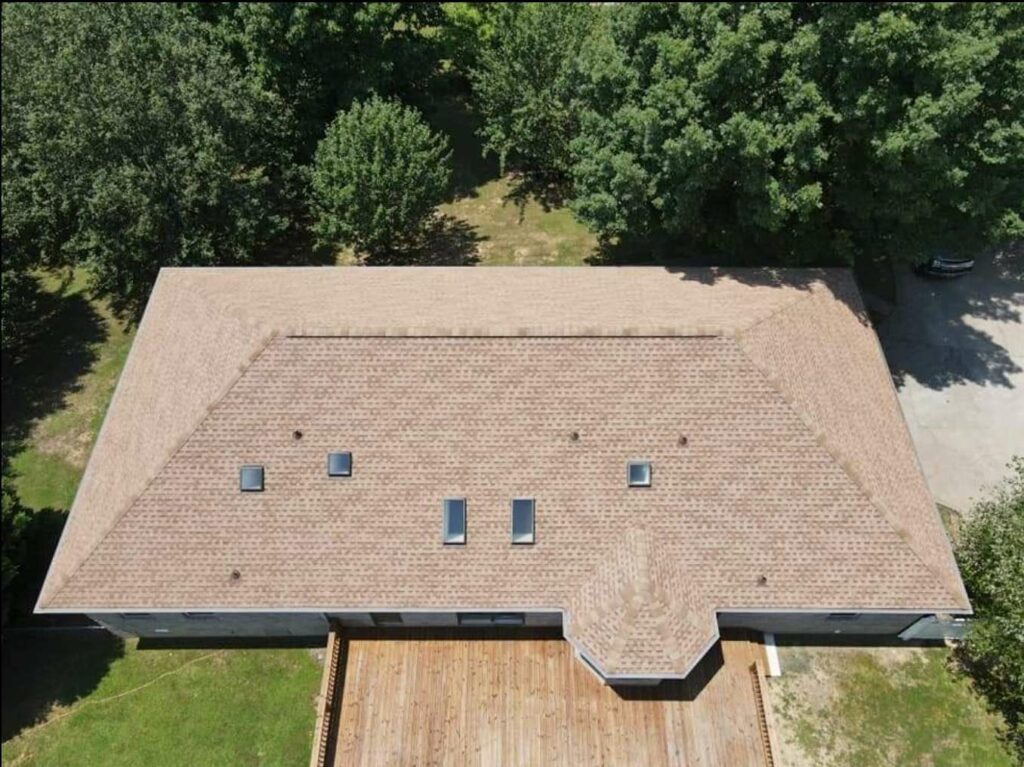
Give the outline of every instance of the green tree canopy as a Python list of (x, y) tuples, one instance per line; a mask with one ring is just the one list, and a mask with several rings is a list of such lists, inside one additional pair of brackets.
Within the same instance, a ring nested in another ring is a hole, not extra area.
[(1011, 737), (1024, 759), (1024, 458), (1018, 456), (1010, 465), (1012, 475), (989, 499), (976, 505), (960, 530), (957, 560), (975, 612), (971, 629), (963, 646), (963, 652), (980, 687), (1003, 712), (1011, 728)]
[[(276, 211), (276, 178), (282, 163), (277, 140), (290, 116), (280, 100), (245, 77), (196, 20), (174, 7), (139, 4), (5, 5), (3, 11), (3, 134), (4, 259), (10, 246), (23, 262), (72, 262), (89, 264), (97, 287), (125, 309), (140, 308), (160, 265), (242, 263), (252, 258), (254, 251), (285, 224)], [(7, 143), (9, 128), (17, 139)]]
[(352, 245), (358, 253), (382, 256), (416, 239), (434, 207), (443, 200), (451, 175), (451, 154), (446, 137), (431, 131), (415, 109), (376, 96), (366, 101), (356, 102), (333, 121), (316, 151), (312, 176), (312, 209), (315, 219), (314, 228), (322, 243), (330, 245)]
[(526, 170), (555, 174), (566, 174), (570, 164), (569, 143), (576, 132), (576, 119), (572, 103), (575, 57), (595, 18), (595, 10), (584, 3), (530, 3), (526, 4), (503, 4), (496, 10), (489, 42), (480, 50), (478, 63), (471, 73), (474, 96), (484, 121), (481, 131), (485, 152), (497, 154), (503, 166), (510, 159)]
[(939, 248), (963, 249), (1024, 234), (1024, 7), (1007, 5), (927, 4), (822, 4), (624, 4), (611, 10), (608, 27), (589, 37), (578, 59), (579, 132), (574, 144), (575, 211), (606, 238), (628, 234), (667, 235), (704, 252), (794, 264), (848, 260), (863, 252), (912, 259)]
[(288, 137), (299, 161), (307, 162), (330, 120), (356, 98), (368, 97), (372, 92), (406, 96), (424, 87), (436, 70), (439, 48), (423, 30), (442, 22), (440, 3), (291, 2), (281, 3), (242, 3), (192, 3), (187, 6), (196, 16), (209, 24), (236, 61), (264, 88), (276, 94), (295, 111), (297, 133)]

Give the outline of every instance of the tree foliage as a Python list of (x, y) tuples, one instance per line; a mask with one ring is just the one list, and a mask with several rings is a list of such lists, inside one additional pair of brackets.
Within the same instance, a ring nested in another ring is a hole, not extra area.
[(1017, 457), (1010, 465), (1012, 474), (991, 498), (977, 505), (961, 529), (957, 553), (957, 560), (975, 612), (971, 628), (962, 649), (977, 682), (990, 699), (1004, 712), (1011, 729), (1011, 737), (1024, 759), (1024, 457)]
[(1007, 5), (829, 4), (624, 4), (612, 10), (610, 23), (588, 38), (578, 60), (577, 99), (581, 126), (574, 143), (575, 211), (604, 237), (664, 234), (712, 254), (739, 254), (791, 264), (846, 260), (864, 252), (911, 259), (940, 248), (965, 249), (1024, 233), (1024, 8)]
[(430, 130), (416, 109), (376, 97), (356, 103), (333, 120), (316, 151), (312, 176), (312, 209), (316, 220), (314, 227), (322, 243), (333, 245), (352, 245), (357, 252), (380, 256), (415, 239), (433, 208), (443, 200), (450, 178), (450, 149), (446, 138)]
[(3, 174), (5, 271), (10, 253), (22, 263), (88, 263), (98, 289), (126, 309), (140, 308), (160, 265), (243, 263), (284, 225), (275, 196), (282, 159), (276, 137), (283, 134), (289, 113), (280, 100), (244, 76), (194, 19), (174, 7), (139, 4), (5, 5), (3, 11)]
[(509, 158), (526, 170), (557, 174), (567, 173), (570, 164), (569, 143), (576, 132), (576, 119), (572, 105), (574, 86), (573, 66), (575, 57), (595, 18), (595, 11), (586, 3), (501, 4), (496, 12), (490, 41), (479, 53), (479, 61), (471, 74), (474, 96), (484, 121), (481, 131), (485, 152), (497, 154), (503, 167)]
[(187, 6), (197, 17), (210, 24), (223, 45), (260, 86), (276, 94), (296, 112), (296, 133), (290, 138), (299, 161), (307, 162), (329, 121), (355, 99), (375, 93), (406, 96), (423, 88), (436, 68), (439, 53), (431, 38), (423, 34), (425, 29), (442, 21), (440, 3), (369, 3), (360, 2), (246, 3), (194, 3)]
[(0, 490), (2, 505), (0, 520), (2, 535), (0, 542), (0, 600), (0, 617), (5, 624), (10, 606), (10, 586), (19, 571), (20, 566), (25, 557), (24, 544), (25, 532), (30, 520), (30, 513), (20, 502), (4, 471), (4, 482)]

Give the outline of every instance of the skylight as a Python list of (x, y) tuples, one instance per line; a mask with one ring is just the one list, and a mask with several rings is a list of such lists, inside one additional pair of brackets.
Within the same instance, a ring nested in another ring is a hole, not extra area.
[(241, 467), (240, 474), (240, 489), (244, 492), (262, 492), (264, 489), (264, 467), (260, 465), (247, 465)]
[(518, 498), (512, 500), (512, 544), (533, 544), (535, 540), (534, 531), (535, 501), (531, 498)]
[(636, 461), (628, 463), (628, 485), (631, 487), (649, 487), (651, 484), (651, 466), (650, 462), (642, 461)]
[(333, 477), (348, 477), (352, 475), (352, 456), (351, 452), (333, 452), (328, 454), (328, 476)]
[(462, 498), (448, 498), (443, 500), (443, 543), (447, 545), (464, 544), (466, 540), (466, 500)]

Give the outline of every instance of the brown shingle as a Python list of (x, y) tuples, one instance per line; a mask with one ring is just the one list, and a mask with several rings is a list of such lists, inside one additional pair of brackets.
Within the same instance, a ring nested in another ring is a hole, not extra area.
[[(846, 272), (676, 274), (660, 269), (218, 269), (163, 271), (118, 387), (39, 603), (51, 610), (270, 608), (565, 609), (569, 632), (606, 671), (625, 674), (681, 673), (714, 635), (713, 610), (730, 608), (954, 610), (968, 605), (924, 484), (873, 332), (859, 320), (859, 303)], [(514, 548), (509, 541), (509, 502), (514, 495), (537, 498), (537, 542)], [(468, 542), (460, 548), (440, 542), (441, 498), (456, 495), (468, 498)], [(267, 466), (265, 493), (238, 493), (238, 467), (249, 462)], [(654, 485), (644, 489), (626, 488), (625, 465), (633, 457), (654, 462)], [(325, 476), (326, 453), (351, 449), (355, 475), (339, 482)]]

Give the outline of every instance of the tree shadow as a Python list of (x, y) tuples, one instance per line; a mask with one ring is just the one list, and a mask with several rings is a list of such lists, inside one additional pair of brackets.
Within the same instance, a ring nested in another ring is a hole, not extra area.
[(912, 379), (926, 388), (940, 390), (959, 384), (1015, 388), (1014, 377), (1021, 372), (1024, 355), (1024, 244), (1020, 242), (980, 255), (972, 272), (952, 280), (936, 280), (917, 275), (908, 267), (898, 268), (896, 276), (897, 306), (879, 326), (879, 336), (897, 387), (902, 388)]
[(75, 629), (9, 629), (4, 632), (2, 647), (2, 713), (0, 725), (0, 737), (5, 742), (26, 728), (43, 721), (54, 706), (68, 706), (94, 690), (108, 671), (112, 662), (124, 654), (124, 641), (103, 629)]
[(999, 713), (1008, 726), (999, 734), (1009, 747), (1015, 750), (1019, 758), (1024, 760), (1024, 713), (1021, 709), (1019, 697), (1009, 690), (1005, 670), (994, 668), (996, 659), (985, 660), (972, 658), (963, 645), (959, 645), (954, 651), (951, 657), (951, 671), (962, 674), (970, 679), (973, 686), (984, 698), (989, 709)]
[(545, 212), (564, 207), (571, 194), (570, 183), (565, 179), (548, 175), (514, 172), (509, 177), (510, 189), (503, 197), (502, 203), (513, 203), (519, 211), (519, 225), (524, 222), (526, 205), (532, 200), (537, 202)]
[(67, 626), (80, 625), (88, 620), (80, 616), (56, 615), (34, 615), (33, 611), (66, 520), (68, 511), (48, 508), (31, 512), (22, 534), (21, 549), (23, 553), (18, 563), (18, 570), (4, 597), (5, 601), (3, 612), (6, 620), (15, 625), (48, 626)]
[(97, 347), (108, 337), (107, 320), (99, 314), (82, 291), (68, 292), (66, 283), (54, 291), (44, 290), (37, 280), (33, 299), (34, 311), (28, 324), (32, 331), (18, 346), (4, 351), (1, 412), (4, 468), (11, 455), (22, 447), (36, 421), (60, 408), (69, 394), (81, 389), (80, 380), (97, 359)]
[(477, 196), (476, 188), (499, 177), (499, 163), (493, 156), (484, 156), (482, 142), (478, 134), (482, 120), (471, 108), (467, 94), (454, 90), (432, 101), (425, 107), (425, 118), (431, 128), (447, 135), (451, 143), (453, 172), (447, 196), (448, 201)]
[(334, 264), (336, 256), (331, 248), (319, 246), (312, 230), (312, 222), (308, 214), (296, 211), (290, 218), (290, 224), (284, 232), (262, 247), (253, 257), (252, 266), (329, 266)]
[(366, 255), (362, 262), (368, 266), (397, 265), (441, 266), (469, 266), (479, 263), (479, 243), (487, 239), (479, 234), (475, 227), (462, 219), (446, 214), (435, 214), (428, 222), (421, 234), (414, 242), (404, 244), (388, 253)]

